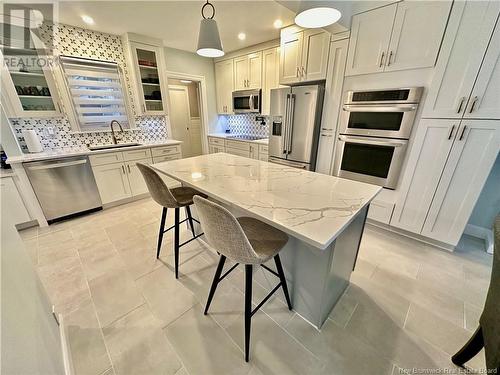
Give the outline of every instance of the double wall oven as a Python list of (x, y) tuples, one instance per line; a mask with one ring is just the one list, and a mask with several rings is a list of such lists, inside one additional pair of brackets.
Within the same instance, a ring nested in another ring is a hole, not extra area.
[(423, 87), (405, 88), (382, 90), (347, 91), (340, 119), (338, 142), (335, 155), (334, 174), (338, 176), (379, 185), (391, 189), (396, 188), (418, 106), (422, 93)]

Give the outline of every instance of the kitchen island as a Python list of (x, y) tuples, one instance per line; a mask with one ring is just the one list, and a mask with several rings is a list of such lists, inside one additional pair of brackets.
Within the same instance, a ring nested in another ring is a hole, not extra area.
[[(285, 271), (294, 310), (316, 327), (320, 328), (348, 285), (350, 276), (354, 266), (364, 226), (369, 203), (380, 191), (381, 187), (257, 160), (221, 153), (163, 162), (151, 165), (158, 172), (178, 180), (184, 185), (198, 189), (227, 208), (237, 216), (251, 216), (263, 221), (289, 234), (289, 241), (280, 254)], [(269, 279), (270, 284), (265, 286), (275, 286), (276, 280)], [(258, 279), (265, 284), (268, 279)]]

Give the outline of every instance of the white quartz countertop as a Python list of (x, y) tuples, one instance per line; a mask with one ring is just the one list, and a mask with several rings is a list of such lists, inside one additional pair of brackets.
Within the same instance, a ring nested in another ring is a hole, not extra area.
[(212, 134), (208, 134), (208, 137), (212, 137), (221, 138), (238, 141), (254, 143), (266, 145), (268, 145), (269, 139), (267, 138), (263, 138), (255, 140), (251, 140), (234, 138), (240, 135), (244, 137), (244, 136), (248, 136), (243, 134), (225, 133), (210, 133)]
[(248, 158), (222, 153), (216, 153), (190, 158), (163, 162), (152, 165), (156, 170), (199, 190), (224, 203), (238, 208), (259, 219), (284, 231), (290, 235), (298, 238), (317, 248), (326, 249), (357, 215), (378, 193), (382, 188), (374, 185), (321, 174)]
[(145, 143), (135, 146), (124, 147), (118, 148), (98, 150), (91, 151), (85, 147), (79, 148), (55, 151), (45, 151), (37, 153), (24, 154), (19, 156), (10, 157), (7, 159), (7, 163), (12, 164), (27, 162), (61, 158), (77, 156), (107, 153), (116, 152), (120, 152), (128, 150), (133, 150), (179, 144), (183, 142), (176, 140), (166, 140), (158, 143)]

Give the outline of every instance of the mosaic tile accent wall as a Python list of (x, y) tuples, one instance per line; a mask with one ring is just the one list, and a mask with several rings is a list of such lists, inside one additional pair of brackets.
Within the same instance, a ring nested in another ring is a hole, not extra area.
[[(126, 63), (121, 38), (117, 35), (107, 34), (62, 24), (45, 24), (41, 30), (41, 38), (46, 42), (49, 38), (54, 37), (53, 44), (58, 53), (63, 55), (96, 59), (100, 60), (115, 61), (123, 68), (126, 80), (126, 90), (129, 96), (133, 113), (137, 113), (135, 109), (129, 72)], [(111, 134), (106, 132), (76, 133), (72, 131), (69, 121), (65, 118), (57, 118), (39, 119), (35, 118), (25, 119), (11, 119), (11, 124), (23, 152), (27, 152), (27, 148), (21, 133), (23, 129), (34, 129), (37, 133), (45, 150), (55, 150), (83, 147), (87, 144), (97, 145), (111, 143)], [(168, 138), (167, 123), (169, 117), (161, 116), (136, 116), (135, 120), (137, 128), (126, 131), (123, 136), (123, 141), (134, 142), (160, 142)], [(55, 131), (55, 136), (48, 136), (46, 131), (47, 127), (53, 127)]]
[(255, 118), (259, 114), (239, 114), (237, 115), (223, 115), (219, 116), (219, 123), (221, 124), (220, 129), (229, 128), (230, 132), (236, 134), (241, 134), (268, 137), (269, 133), (269, 123), (270, 119), (268, 116), (264, 116), (266, 121), (266, 125), (262, 125), (260, 121), (256, 121)]

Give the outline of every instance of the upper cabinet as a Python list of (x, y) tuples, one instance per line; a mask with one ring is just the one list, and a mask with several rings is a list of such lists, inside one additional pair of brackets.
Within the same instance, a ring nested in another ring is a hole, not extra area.
[(234, 86), (234, 68), (233, 59), (229, 59), (221, 61), (215, 63), (216, 92), (217, 100), (217, 112), (220, 114), (232, 114), (232, 93)]
[(253, 53), (235, 58), (234, 61), (234, 90), (240, 90), (261, 88), (262, 84), (262, 51)]
[(31, 31), (22, 25), (13, 25), (1, 24), (2, 28), (11, 28), (11, 35), (23, 35), (25, 39), (17, 39), (9, 38), (7, 34), (1, 36), (0, 56), (1, 60), (1, 83), (2, 101), (8, 117), (34, 117), (39, 118), (61, 116), (58, 93), (55, 83), (54, 77), (50, 68), (54, 63), (53, 56), (45, 53), (43, 47), (37, 42), (38, 38), (34, 38)]
[(262, 52), (262, 102), (261, 113), (264, 115), (270, 115), (270, 90), (279, 87), (279, 47), (274, 48), (267, 49)]
[(127, 50), (128, 63), (131, 68), (130, 74), (132, 79), (135, 84), (137, 111), (139, 115), (163, 115), (168, 114), (167, 85), (165, 61), (160, 42), (134, 34), (126, 34), (124, 37), (124, 43)]
[(420, 2), (416, 1), (403, 1), (353, 16), (346, 75), (355, 75), (391, 71), (432, 67), (435, 63), (446, 26), (451, 5), (451, 1)]
[(309, 81), (324, 80), (326, 78), (330, 40), (330, 34), (320, 29), (309, 29), (296, 32), (290, 32), (285, 29), (282, 33), (280, 47), (279, 84), (292, 84)]
[(500, 55), (500, 37), (498, 25), (494, 28), (500, 11), (500, 2), (493, 0), (489, 2), (479, 1), (455, 2), (450, 18), (449, 23), (423, 112), (423, 118), (460, 118), (464, 116), (470, 118), (489, 118), (496, 119), (500, 118), (500, 93), (499, 89), (500, 79), (499, 59)]

